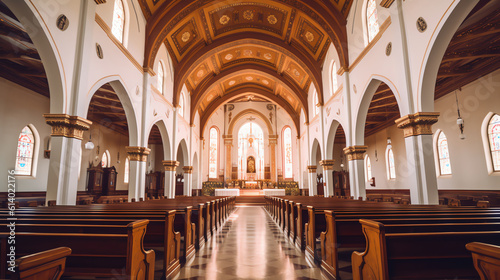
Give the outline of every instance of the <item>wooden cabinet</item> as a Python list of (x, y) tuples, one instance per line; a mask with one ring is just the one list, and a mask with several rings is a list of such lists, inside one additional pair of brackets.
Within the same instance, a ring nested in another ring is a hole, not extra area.
[(95, 167), (92, 166), (87, 169), (87, 192), (90, 194), (98, 195), (102, 194), (102, 190), (103, 174), (104, 173), (103, 168), (99, 165)]
[(319, 174), (317, 174), (317, 180), (316, 178), (317, 184), (317, 195), (322, 196), (324, 196), (324, 185), (323, 174), (321, 173)]
[(157, 194), (157, 187), (158, 175), (156, 172), (152, 172), (152, 170), (150, 173), (146, 174), (146, 185), (145, 187), (146, 197), (155, 197)]
[(350, 188), (349, 177), (349, 173), (345, 171), (333, 171), (333, 180), (334, 190), (335, 196), (339, 196), (350, 197)]
[(116, 168), (114, 166), (107, 168), (103, 168), (102, 192), (105, 195), (114, 195), (116, 190), (116, 183), (117, 175)]
[(184, 183), (184, 178), (183, 174), (177, 174), (176, 176), (175, 193), (176, 197), (178, 195), (184, 195), (184, 189), (183, 191)]

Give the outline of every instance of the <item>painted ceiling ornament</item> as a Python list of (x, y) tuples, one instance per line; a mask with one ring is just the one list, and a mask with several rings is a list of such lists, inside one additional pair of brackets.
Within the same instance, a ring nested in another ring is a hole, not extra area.
[(269, 81), (264, 79), (264, 80), (261, 81), (266, 85), (270, 84), (269, 83)]
[(308, 30), (305, 34), (305, 36), (307, 40), (307, 41), (312, 42), (314, 39), (314, 35), (309, 31)]
[(243, 51), (243, 55), (246, 56), (251, 56), (253, 54), (252, 50), (247, 49)]
[(233, 56), (232, 54), (227, 54), (225, 57), (225, 59), (229, 61), (230, 60), (234, 57)]
[(222, 16), (221, 17), (219, 21), (221, 23), (219, 24), (226, 25), (230, 20), (229, 16), (225, 15), (224, 15)]
[(296, 69), (294, 69), (293, 72), (296, 77), (299, 77), (300, 75), (299, 71)]
[(248, 81), (252, 81), (253, 79), (253, 77), (251, 76), (247, 76), (246, 79)]
[(268, 60), (272, 59), (272, 55), (269, 53), (265, 53), (264, 56), (264, 58)]
[(228, 84), (231, 86), (235, 84), (237, 82), (233, 80), (231, 80), (231, 82), (230, 80)]
[(183, 33), (181, 38), (183, 42), (187, 42), (190, 38), (191, 36), (190, 32), (187, 31)]
[(205, 71), (202, 69), (200, 69), (197, 73), (197, 77), (200, 78), (205, 74)]
[(252, 11), (250, 10), (246, 10), (245, 12), (244, 10), (243, 17), (247, 20), (252, 20), (254, 15)]
[(273, 15), (269, 15), (267, 18), (268, 22), (273, 25), (276, 24), (277, 20), (277, 18)]

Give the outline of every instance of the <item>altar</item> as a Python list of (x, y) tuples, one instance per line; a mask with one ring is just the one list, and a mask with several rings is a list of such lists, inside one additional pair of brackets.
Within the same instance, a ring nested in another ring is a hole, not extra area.
[(257, 181), (246, 181), (245, 184), (245, 188), (254, 189), (255, 189), (259, 188), (258, 183)]
[(285, 196), (285, 189), (264, 189), (264, 196)]
[(240, 194), (240, 190), (238, 189), (215, 189), (215, 196), (239, 196)]

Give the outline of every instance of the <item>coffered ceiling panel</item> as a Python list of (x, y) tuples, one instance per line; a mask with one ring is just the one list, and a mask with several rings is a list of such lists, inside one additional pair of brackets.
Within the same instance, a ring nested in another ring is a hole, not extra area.
[(244, 46), (240, 46), (223, 51), (218, 54), (218, 58), (220, 62), (222, 68), (238, 63), (241, 63), (247, 61), (258, 61), (261, 63), (267, 64), (274, 68), (276, 68), (278, 61), (279, 53), (273, 50), (259, 46), (255, 45), (248, 45)]

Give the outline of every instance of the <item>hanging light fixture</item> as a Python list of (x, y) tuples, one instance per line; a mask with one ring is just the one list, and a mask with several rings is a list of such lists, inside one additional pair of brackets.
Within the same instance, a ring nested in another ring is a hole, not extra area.
[(466, 137), (464, 133), (464, 120), (461, 118), (459, 106), (457, 93), (455, 89), (456, 102), (457, 106), (458, 119), (457, 117), (457, 124), (460, 130), (460, 134), (459, 138), (462, 140), (466, 139)]
[(91, 131), (90, 133), (89, 140), (85, 145), (85, 149), (88, 150), (93, 150), (94, 148), (94, 144), (91, 140)]

